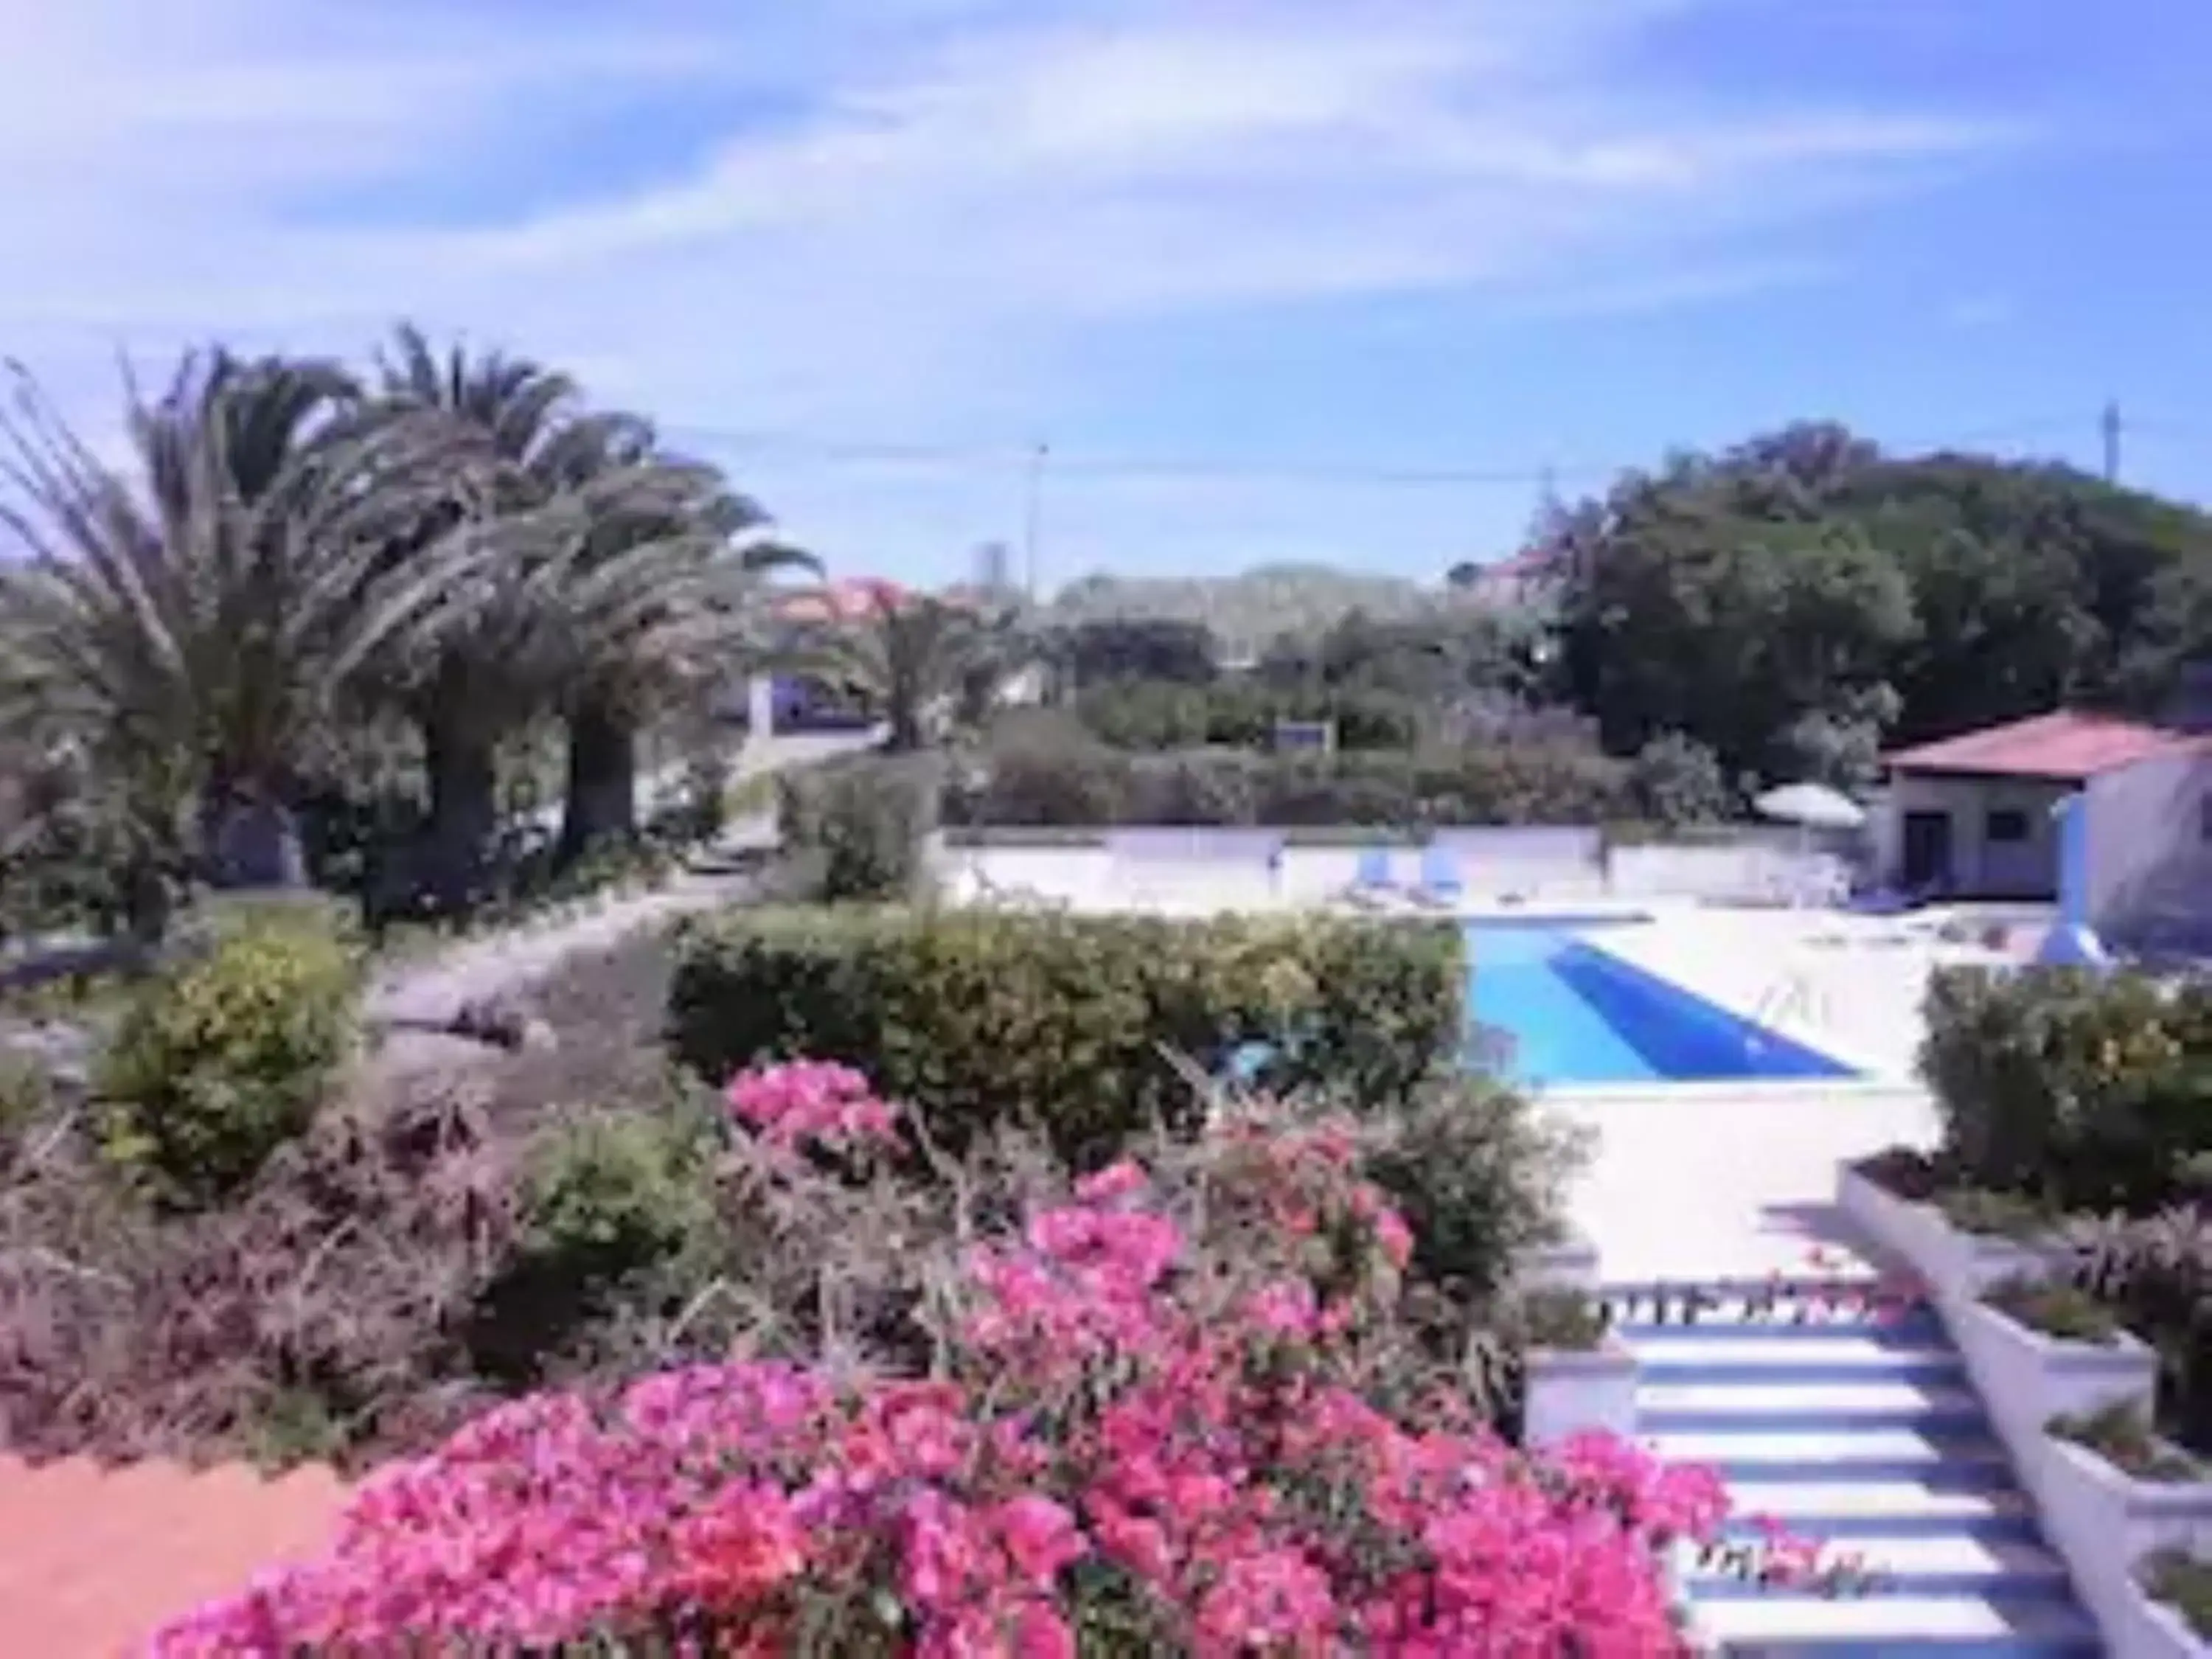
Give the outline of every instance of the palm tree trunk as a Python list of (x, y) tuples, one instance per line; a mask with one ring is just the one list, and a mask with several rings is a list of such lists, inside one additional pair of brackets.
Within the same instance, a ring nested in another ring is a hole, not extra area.
[(266, 782), (231, 783), (218, 780), (207, 799), (203, 818), (210, 879), (217, 888), (302, 890), (308, 884), (304, 846), (298, 817), (278, 786)]
[(556, 856), (562, 864), (571, 862), (592, 847), (616, 839), (628, 839), (636, 835), (637, 749), (635, 727), (604, 698), (588, 696), (578, 703), (567, 723), (567, 775), (563, 816)]
[(498, 825), (495, 744), (478, 723), (443, 707), (422, 723), (430, 796), (429, 879), (439, 898), (450, 906), (467, 903), (478, 886)]

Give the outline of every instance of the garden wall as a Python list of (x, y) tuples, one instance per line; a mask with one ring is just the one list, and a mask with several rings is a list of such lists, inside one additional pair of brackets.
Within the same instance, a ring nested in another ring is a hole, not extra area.
[[(933, 839), (927, 857), (940, 887), (958, 900), (977, 899), (994, 888), (1092, 907), (1210, 910), (1323, 902), (1353, 886), (1365, 848), (1389, 846), (1393, 881), (1409, 886), (1422, 874), (1419, 846), (1408, 837), (1355, 827), (1289, 830), (1157, 826), (1079, 830), (969, 830)], [(1612, 844), (1598, 826), (1461, 827), (1436, 829), (1425, 842), (1449, 851), (1470, 898), (1572, 903), (1602, 899), (1692, 899), (1723, 902), (1774, 902), (1790, 894), (1835, 886), (1844, 868), (1833, 854), (1806, 850), (1755, 826), (1729, 831), (1723, 842)]]

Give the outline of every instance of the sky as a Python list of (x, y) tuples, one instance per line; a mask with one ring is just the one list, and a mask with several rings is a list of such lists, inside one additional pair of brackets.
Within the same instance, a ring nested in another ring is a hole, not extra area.
[(125, 362), (155, 381), (195, 343), (331, 354), (365, 363), (397, 321), (571, 370), (598, 399), (653, 416), (673, 447), (714, 459), (836, 573), (957, 580), (994, 539), (1048, 587), (1095, 571), (1187, 576), (1308, 559), (1419, 577), (1512, 550), (1550, 478), (1568, 496), (1678, 447), (1723, 445), (1795, 418), (1835, 417), (1899, 448), (1954, 444), (2100, 465), (2100, 411), (2118, 401), (2124, 477), (2177, 494), (2212, 498), (2212, 308), (2203, 303), (2212, 9), (2180, 0), (0, 0), (0, 345), (96, 443), (112, 440)]

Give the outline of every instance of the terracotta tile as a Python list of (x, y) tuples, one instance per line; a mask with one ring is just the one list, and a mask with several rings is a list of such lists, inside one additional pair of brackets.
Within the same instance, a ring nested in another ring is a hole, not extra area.
[(0, 1455), (0, 1651), (46, 1659), (103, 1659), (132, 1650), (162, 1620), (240, 1585), (261, 1568), (314, 1554), (326, 1545), (345, 1498), (345, 1486), (328, 1469), (304, 1469), (272, 1482), (243, 1464), (197, 1470), (157, 1460), (107, 1469), (81, 1457), (37, 1466)]

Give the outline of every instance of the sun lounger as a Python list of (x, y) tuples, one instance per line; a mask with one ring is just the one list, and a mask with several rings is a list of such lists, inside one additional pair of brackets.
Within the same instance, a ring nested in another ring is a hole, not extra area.
[(1390, 849), (1376, 845), (1361, 849), (1352, 881), (1341, 896), (1348, 902), (1360, 908), (1381, 908), (1400, 896), (1400, 890), (1392, 875)]
[(1419, 883), (1413, 896), (1421, 902), (1435, 908), (1456, 908), (1465, 894), (1465, 888), (1455, 857), (1446, 848), (1431, 845), (1422, 852)]

